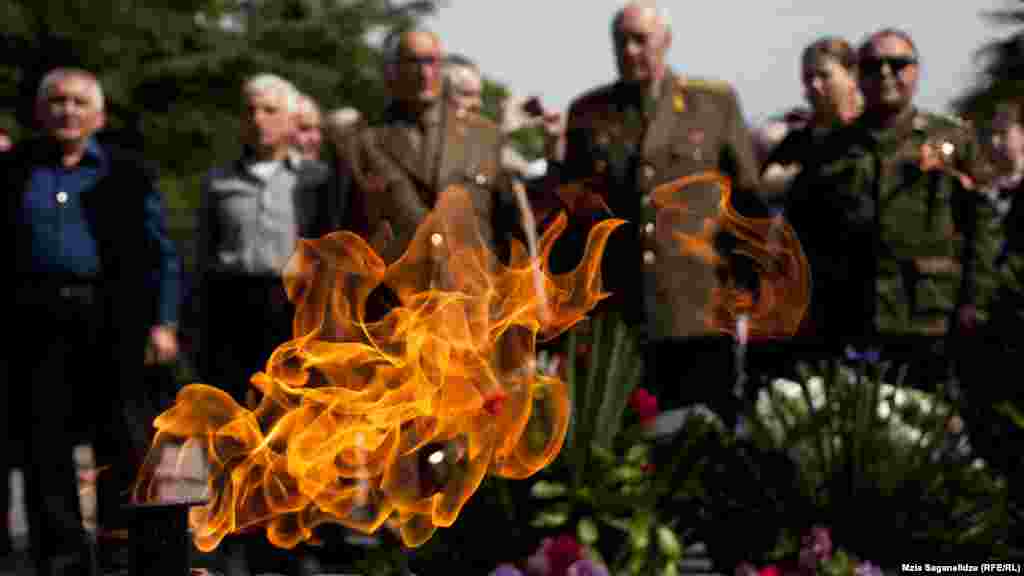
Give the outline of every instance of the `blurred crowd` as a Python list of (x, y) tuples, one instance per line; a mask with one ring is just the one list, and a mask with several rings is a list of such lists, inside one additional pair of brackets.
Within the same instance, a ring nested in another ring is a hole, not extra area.
[[(608, 217), (627, 219), (609, 241), (603, 263), (605, 287), (615, 294), (607, 306), (642, 334), (647, 384), (666, 404), (707, 404), (730, 420), (741, 411), (732, 336), (713, 329), (705, 315), (711, 292), (724, 284), (749, 285), (756, 296), (758, 271), (724, 230), (714, 242), (724, 264), (712, 265), (679, 251), (671, 231), (697, 233), (719, 212), (722, 189), (710, 184), (684, 188), (685, 213), (667, 211), (653, 191), (691, 175), (714, 171), (730, 177), (732, 207), (752, 219), (782, 216), (795, 232), (810, 265), (812, 289), (807, 314), (796, 333), (767, 342), (751, 354), (752, 386), (793, 373), (796, 362), (872, 354), (904, 373), (907, 383), (949, 395), (981, 430), (994, 403), (1018, 400), (1012, 382), (989, 377), (1009, 368), (1021, 345), (1019, 327), (1024, 308), (1024, 202), (1018, 193), (1024, 173), (1024, 98), (1002, 102), (993, 118), (966, 120), (921, 109), (914, 103), (920, 69), (928, 61), (908, 34), (893, 28), (870, 32), (858, 47), (839, 37), (825, 37), (809, 45), (795, 64), (807, 102), (755, 128), (746, 125), (737, 91), (722, 81), (684, 76), (665, 63), (673, 28), (665, 10), (637, 0), (614, 14), (611, 29), (620, 78), (582, 94), (565, 113), (548, 110), (540, 97), (507, 99), (496, 122), (481, 117), (483, 75), (472, 59), (446, 52), (440, 37), (422, 28), (395, 34), (384, 43), (384, 73), (392, 98), (381, 121), (372, 123), (352, 107), (328, 111), (279, 74), (256, 74), (239, 87), (242, 123), (237, 160), (211, 169), (202, 180), (195, 268), (183, 271), (150, 161), (100, 138), (105, 122), (102, 85), (91, 71), (60, 67), (43, 78), (37, 96), (38, 136), (15, 142), (0, 132), (15, 272), (13, 300), (25, 314), (7, 363), (3, 403), (9, 410), (11, 464), (25, 468), (32, 552), (39, 574), (50, 574), (55, 556), (102, 545), (104, 530), (118, 527), (135, 467), (147, 449), (152, 424), (132, 411), (155, 393), (162, 410), (174, 395), (173, 383), (154, 374), (180, 361), (194, 365), (199, 380), (220, 387), (244, 407), (258, 400), (249, 379), (291, 334), (294, 308), (283, 288), (282, 272), (298, 241), (345, 229), (361, 234), (389, 264), (404, 253), (416, 228), (450, 184), (469, 190), (485, 241), (500, 255), (525, 232), (515, 196), (526, 192), (539, 228), (564, 211), (570, 226), (551, 257), (555, 272), (577, 263), (588, 231)], [(86, 441), (110, 469), (100, 484), (100, 538), (83, 534), (69, 450)], [(508, 142), (522, 128), (541, 128), (545, 137), (544, 156), (528, 160)], [(248, 541), (235, 573), (277, 562), (260, 544)], [(317, 558), (307, 549), (274, 570), (312, 574)], [(1009, 431), (989, 429), (993, 442)], [(191, 294), (184, 303), (183, 277)]]

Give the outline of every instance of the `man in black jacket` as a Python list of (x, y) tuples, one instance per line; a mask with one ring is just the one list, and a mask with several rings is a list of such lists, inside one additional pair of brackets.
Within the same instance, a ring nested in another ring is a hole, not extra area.
[[(121, 397), (134, 386), (142, 385), (143, 356), (148, 345), (159, 361), (169, 361), (177, 355), (176, 327), (179, 301), (180, 272), (175, 246), (166, 234), (163, 203), (152, 173), (139, 158), (119, 148), (100, 144), (93, 136), (105, 123), (103, 93), (95, 75), (83, 70), (61, 68), (46, 74), (39, 87), (36, 110), (43, 137), (25, 142), (0, 158), (15, 279), (9, 285), (20, 316), (10, 357), (12, 404), (21, 407), (23, 438), (26, 443), (26, 497), (33, 559), (38, 574), (52, 574), (57, 555), (81, 550), (84, 539), (76, 482), (70, 455), (72, 444), (92, 441), (99, 466), (105, 467), (98, 480), (98, 523), (103, 528), (113, 528), (136, 469), (126, 445), (128, 437)], [(84, 557), (73, 568), (84, 572)], [(142, 231), (133, 227), (142, 219)]]

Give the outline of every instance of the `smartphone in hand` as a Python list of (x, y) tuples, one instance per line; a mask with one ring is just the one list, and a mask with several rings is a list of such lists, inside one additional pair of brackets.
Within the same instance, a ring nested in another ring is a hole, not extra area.
[(522, 110), (530, 117), (539, 117), (544, 115), (544, 110), (539, 98), (535, 96), (526, 101), (522, 106)]

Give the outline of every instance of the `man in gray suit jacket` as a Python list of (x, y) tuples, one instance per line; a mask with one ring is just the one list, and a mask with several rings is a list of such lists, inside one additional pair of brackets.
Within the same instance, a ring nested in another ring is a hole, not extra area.
[(286, 297), (281, 274), (300, 238), (315, 238), (339, 228), (342, 192), (325, 164), (302, 159), (291, 147), (298, 91), (286, 80), (266, 73), (249, 79), (242, 90), (245, 107), (242, 120), (243, 155), (231, 164), (211, 170), (202, 184), (198, 268), (201, 337), (200, 372), (205, 382), (222, 388), (244, 404), (251, 375), (262, 369), (275, 347), (291, 338), (292, 308)]
[[(203, 382), (223, 389), (243, 406), (254, 403), (256, 391), (249, 383), (252, 375), (264, 369), (274, 349), (291, 338), (294, 310), (285, 293), (282, 273), (300, 238), (315, 238), (340, 228), (344, 191), (326, 164), (303, 158), (292, 148), (299, 94), (292, 84), (276, 75), (262, 74), (251, 78), (243, 85), (242, 156), (229, 165), (212, 169), (203, 182), (198, 257), (198, 311), (200, 334), (199, 370)], [(279, 567), (290, 573), (297, 572), (292, 564), (312, 559), (307, 555), (273, 553), (266, 542), (243, 542), (247, 564), (256, 571), (273, 570), (279, 561), (289, 565)]]

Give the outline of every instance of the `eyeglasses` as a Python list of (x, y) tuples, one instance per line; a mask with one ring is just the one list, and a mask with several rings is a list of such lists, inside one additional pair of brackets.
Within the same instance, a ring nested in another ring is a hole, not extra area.
[(905, 68), (909, 66), (918, 64), (917, 58), (909, 56), (894, 56), (890, 57), (872, 58), (863, 60), (860, 65), (862, 70), (865, 74), (874, 76), (879, 75), (885, 66), (888, 65), (890, 69), (894, 74), (898, 74)]

